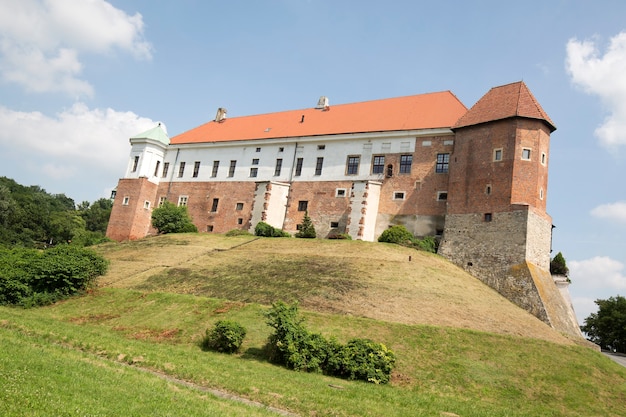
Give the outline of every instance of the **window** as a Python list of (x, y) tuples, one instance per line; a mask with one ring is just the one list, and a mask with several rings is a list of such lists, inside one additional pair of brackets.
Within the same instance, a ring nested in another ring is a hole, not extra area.
[(316, 163), (315, 175), (320, 175), (322, 174), (323, 162), (324, 157), (318, 157)]
[(244, 204), (245, 203), (239, 202), (237, 203), (236, 204), (236, 210), (241, 211), (239, 210), (243, 210)]
[(492, 187), (491, 185), (487, 185), (485, 189), (485, 193), (486, 195), (490, 195), (492, 191)]
[(194, 164), (193, 177), (196, 178), (198, 177), (199, 173), (200, 165), (200, 161), (195, 161)]
[(178, 206), (187, 206), (188, 202), (188, 196), (186, 196), (182, 195), (184, 196), (179, 196), (178, 202)]
[(346, 174), (349, 175), (354, 175), (358, 174), (359, 165), (360, 161), (360, 156), (348, 156)]
[(383, 174), (384, 170), (385, 157), (383, 156), (374, 156), (373, 158), (372, 169), (372, 173), (375, 174)]
[(163, 165), (163, 169), (162, 176), (164, 178), (167, 176), (169, 168), (169, 162), (165, 162)]
[(181, 162), (179, 167), (178, 178), (183, 177), (185, 166), (186, 163), (185, 162)]
[(397, 191), (393, 193), (393, 199), (396, 200), (404, 200), (405, 198), (405, 192), (401, 191)]
[(339, 222), (330, 222), (330, 228), (338, 228), (339, 226)]
[(487, 222), (491, 222), (492, 220), (492, 213), (485, 213), (484, 216), (484, 221)]
[(213, 165), (212, 170), (211, 177), (217, 177), (220, 161), (213, 161)]
[(144, 202), (144, 209), (150, 209), (150, 201), (146, 200)]
[(325, 149), (325, 145), (318, 145), (317, 148), (319, 150), (323, 150)]
[(303, 158), (297, 158), (296, 166), (295, 171), (295, 176), (300, 176), (302, 171), (303, 162)]
[(523, 148), (522, 151), (522, 160), (530, 160), (531, 158), (531, 149), (527, 148)]
[(254, 151), (259, 152), (261, 151), (261, 148), (260, 147), (256, 147), (256, 150)]
[(401, 155), (400, 160), (400, 173), (402, 174), (406, 174), (411, 172), (412, 159), (412, 155)]
[(257, 177), (258, 172), (258, 168), (254, 167), (256, 168), (250, 168), (250, 177)]
[(218, 208), (219, 200), (218, 198), (214, 198), (212, 203), (211, 212), (216, 212)]
[(159, 197), (158, 203), (158, 207), (160, 207), (165, 203), (166, 199), (166, 197), (164, 196), (160, 196), (162, 197)]
[(214, 226), (212, 225), (207, 225), (207, 232), (213, 232)]
[(546, 155), (547, 154), (543, 153), (541, 155), (541, 164), (544, 165), (546, 164)]
[(129, 205), (129, 197), (127, 196), (126, 195), (123, 199), (122, 205)]
[(448, 173), (449, 165), (449, 160), (450, 154), (448, 153), (439, 153), (441, 154), (437, 154), (436, 167), (436, 173)]
[(237, 224), (240, 225), (244, 224), (243, 223), (243, 218), (238, 218), (237, 220)]
[(448, 195), (447, 191), (438, 191), (437, 194), (437, 201), (446, 201), (448, 196)]
[(279, 147), (279, 152), (283, 152), (284, 151), (284, 147)]
[(388, 165), (387, 166), (387, 177), (392, 177), (393, 175), (393, 166), (394, 165), (390, 164)]
[(111, 192), (110, 199), (113, 199), (111, 200), (115, 199), (117, 192), (116, 188), (115, 190), (114, 188)]
[(544, 195), (543, 188), (541, 188), (540, 191), (539, 196), (541, 201), (542, 200), (543, 200)]
[(258, 165), (259, 163), (259, 159), (256, 158), (252, 160), (252, 165)]
[(502, 161), (502, 150), (501, 148), (499, 149), (494, 149), (493, 154), (493, 161)]
[(308, 201), (299, 201), (298, 204), (298, 211), (307, 211), (308, 207)]
[(135, 156), (134, 159), (132, 170), (131, 172), (136, 172), (138, 167), (139, 157), (140, 156)]
[(282, 162), (283, 160), (279, 158), (280, 159), (276, 159), (276, 162), (274, 176), (279, 176), (281, 173), (282, 166)]
[(233, 177), (235, 172), (236, 164), (236, 160), (231, 160), (229, 170), (228, 177)]
[(160, 161), (157, 161), (156, 164), (154, 172), (154, 175), (155, 177), (158, 176), (158, 172), (160, 167)]
[(337, 188), (336, 191), (336, 197), (345, 197), (347, 192), (348, 191), (344, 188)]

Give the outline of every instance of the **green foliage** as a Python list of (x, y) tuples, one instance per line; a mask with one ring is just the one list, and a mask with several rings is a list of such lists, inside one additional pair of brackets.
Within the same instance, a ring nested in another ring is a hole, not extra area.
[(589, 340), (599, 345), (604, 349), (614, 350), (621, 353), (626, 353), (626, 298), (618, 295), (605, 300), (599, 299), (594, 302), (598, 305), (598, 312), (590, 314), (584, 321), (584, 325), (580, 327), (582, 331), (587, 334)]
[(356, 380), (362, 380), (378, 384), (388, 383), (396, 360), (395, 354), (383, 344), (374, 342), (368, 339), (352, 339), (344, 346), (340, 348), (336, 355), (332, 357), (330, 366), (333, 370), (333, 374), (339, 376), (349, 379)]
[(252, 236), (252, 234), (246, 230), (238, 229), (232, 229), (225, 234), (225, 236), (231, 237), (240, 236)]
[(401, 225), (394, 225), (385, 230), (378, 238), (378, 242), (383, 242), (399, 244), (404, 244), (411, 243), (414, 237), (412, 233), (407, 230), (405, 226)]
[(560, 252), (550, 261), (550, 273), (554, 275), (561, 275), (568, 276), (569, 270), (566, 264), (566, 261), (561, 252)]
[(308, 214), (308, 211), (305, 211), (304, 218), (299, 230), (295, 235), (295, 237), (300, 238), (316, 238), (316, 231), (311, 219)]
[(357, 380), (362, 380), (374, 383), (388, 383), (395, 362), (395, 354), (383, 345), (367, 339), (353, 339), (343, 346), (334, 339), (327, 340), (320, 334), (309, 332), (302, 324), (304, 320), (298, 316), (298, 304), (288, 305), (282, 302), (278, 302), (273, 304), (271, 309), (266, 314), (267, 324), (275, 330), (270, 336), (266, 348), (270, 361), (284, 365), (289, 368), (299, 371), (323, 373), (328, 375)]
[(243, 326), (236, 322), (227, 320), (219, 320), (210, 331), (208, 328), (204, 337), (200, 342), (200, 346), (202, 350), (211, 350), (224, 353), (235, 353), (240, 349), (246, 334), (246, 330)]
[(338, 234), (332, 234), (328, 236), (328, 239), (350, 240), (352, 240), (352, 237), (347, 233), (342, 233)]
[(178, 206), (170, 202), (166, 201), (159, 207), (154, 209), (152, 213), (152, 226), (157, 229), (158, 233), (162, 234), (173, 233), (180, 233), (197, 232), (197, 228), (192, 222), (187, 210), (187, 206)]
[(406, 227), (402, 225), (394, 225), (384, 231), (378, 238), (378, 242), (382, 242), (393, 243), (416, 248), (428, 252), (435, 253), (437, 252), (438, 242), (433, 236), (427, 236), (422, 239), (414, 237), (412, 233), (406, 229)]
[(292, 237), (289, 233), (282, 230), (274, 227), (264, 222), (259, 222), (255, 227), (255, 235), (263, 237)]
[(102, 198), (91, 204), (86, 201), (78, 205), (78, 209), (80, 216), (85, 220), (85, 230), (91, 232), (100, 232), (105, 235), (107, 228), (109, 219), (112, 209), (113, 203), (111, 199)]
[(27, 307), (49, 304), (63, 298), (74, 294), (85, 289), (99, 276), (106, 272), (108, 263), (104, 258), (90, 250), (71, 245), (62, 245), (42, 251), (22, 248), (6, 249), (0, 249), (0, 305), (21, 305)]

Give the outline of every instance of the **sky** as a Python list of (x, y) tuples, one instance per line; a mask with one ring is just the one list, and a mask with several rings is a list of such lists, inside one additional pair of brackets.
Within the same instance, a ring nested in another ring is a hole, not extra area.
[(553, 253), (562, 252), (570, 269), (570, 292), (580, 324), (597, 308), (593, 300), (626, 294), (626, 4), (623, 0), (432, 1), (310, 0), (176, 0), (0, 0), (0, 174), (25, 185), (37, 185), (54, 194), (63, 193), (78, 203), (108, 197), (127, 167), (130, 137), (163, 123), (171, 137), (213, 119), (218, 107), (227, 107), (229, 117), (315, 107), (320, 96), (329, 96), (330, 105), (450, 90), (469, 108), (492, 87), (523, 80), (558, 128), (551, 136), (549, 187), (546, 194), (548, 210), (554, 222)]

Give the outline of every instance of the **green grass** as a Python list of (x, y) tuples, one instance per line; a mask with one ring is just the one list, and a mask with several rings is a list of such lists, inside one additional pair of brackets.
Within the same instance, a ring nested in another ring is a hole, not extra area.
[[(626, 370), (592, 349), (572, 343), (440, 258), (393, 245), (369, 244), (364, 242), (281, 239), (226, 238), (218, 235), (177, 235), (121, 244), (107, 243), (98, 249), (112, 260), (111, 272), (100, 281), (107, 287), (48, 307), (28, 310), (0, 307), (0, 416), (86, 415), (121, 416), (276, 415), (270, 410), (214, 396), (208, 389), (216, 389), (241, 398), (301, 415), (330, 416), (626, 416)], [(366, 337), (386, 344), (399, 358), (390, 384), (382, 386), (290, 371), (266, 362), (262, 350), (271, 329), (264, 322), (268, 302), (299, 300), (307, 329), (344, 342), (353, 337)], [(248, 332), (239, 355), (227, 355), (201, 351), (196, 342), (219, 319), (237, 320)], [(192, 383), (191, 388), (177, 381)]]
[[(265, 411), (242, 409), (242, 404), (216, 399), (199, 391), (177, 387), (151, 374), (139, 372), (133, 368), (149, 369), (206, 387), (219, 388), (252, 400), (300, 414), (355, 416), (437, 416), (444, 412), (467, 416), (618, 416), (626, 414), (626, 371), (606, 358), (587, 348), (459, 329), (397, 324), (333, 314), (306, 313), (306, 327), (343, 340), (356, 336), (369, 336), (390, 346), (399, 358), (392, 385), (379, 386), (290, 371), (267, 363), (260, 352), (270, 329), (264, 323), (263, 306), (185, 295), (105, 289), (49, 307), (30, 310), (0, 308), (2, 383), (1, 410), (7, 415), (213, 415), (251, 415)], [(241, 354), (232, 356), (200, 351), (196, 344), (200, 335), (218, 319), (237, 320), (249, 330)], [(33, 408), (32, 414), (20, 414), (26, 406)], [(83, 410), (68, 414), (66, 410)]]

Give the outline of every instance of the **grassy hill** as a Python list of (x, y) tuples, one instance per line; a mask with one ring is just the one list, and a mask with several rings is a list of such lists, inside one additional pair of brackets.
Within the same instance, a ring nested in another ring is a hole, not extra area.
[[(108, 243), (97, 249), (111, 261), (110, 273), (100, 279), (98, 290), (53, 306), (32, 310), (0, 309), (0, 415), (269, 415), (284, 414), (326, 416), (593, 416), (626, 416), (626, 370), (598, 353), (558, 333), (461, 270), (437, 256), (393, 245), (353, 241), (286, 239), (263, 239), (194, 234), (161, 236), (128, 243)], [(270, 331), (262, 316), (268, 304), (277, 300), (298, 301), (309, 329), (344, 342), (352, 337), (366, 337), (387, 344), (399, 357), (390, 386), (381, 386), (294, 372), (266, 363), (261, 350)], [(216, 320), (226, 318), (240, 322), (249, 330), (241, 354), (232, 356), (203, 352), (194, 343)], [(50, 413), (56, 405), (59, 410), (80, 410), (75, 413)], [(54, 385), (65, 387), (61, 396), (54, 394)], [(23, 413), (23, 403), (35, 411)]]

